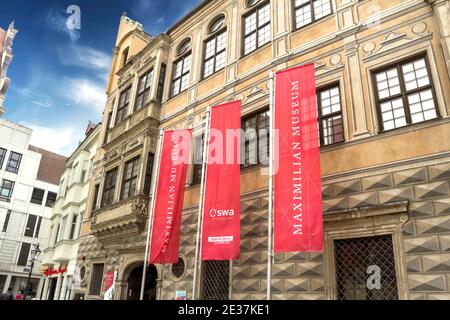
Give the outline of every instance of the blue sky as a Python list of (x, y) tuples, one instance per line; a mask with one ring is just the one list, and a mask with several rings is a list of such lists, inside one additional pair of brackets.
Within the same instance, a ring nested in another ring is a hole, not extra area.
[[(106, 97), (104, 91), (119, 20), (123, 12), (127, 12), (129, 17), (142, 23), (146, 32), (155, 35), (165, 31), (171, 25), (195, 7), (202, 0), (71, 0), (16, 0), (12, 1), (2, 1), (0, 13), (0, 26), (6, 29), (11, 21), (15, 21), (15, 26), (19, 31), (13, 46), (14, 58), (7, 74), (12, 80), (5, 104), (6, 110), (5, 119), (33, 128), (32, 144), (56, 152), (69, 155), (83, 138), (88, 121), (99, 122)], [(66, 10), (69, 5), (78, 5), (81, 10), (81, 30), (69, 31), (66, 26), (67, 15)]]

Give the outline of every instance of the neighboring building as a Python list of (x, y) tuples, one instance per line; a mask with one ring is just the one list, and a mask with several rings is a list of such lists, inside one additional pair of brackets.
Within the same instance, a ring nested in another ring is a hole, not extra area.
[[(104, 126), (100, 135), (105, 142), (98, 152), (82, 232), (78, 266), (82, 275), (78, 296), (87, 299), (102, 298), (105, 273), (114, 270), (119, 271), (115, 299), (138, 299), (145, 248), (147, 209), (151, 171), (150, 154), (155, 153), (158, 128), (193, 128), (195, 137), (193, 156), (201, 159), (202, 123), (207, 107), (237, 99), (242, 100), (242, 128), (260, 130), (268, 127), (268, 72), (315, 62), (321, 145), (325, 246), (324, 253), (293, 253), (277, 254), (273, 268), (273, 299), (450, 299), (450, 82), (449, 1), (399, 0), (394, 1), (318, 0), (273, 1), (263, 0), (214, 1), (206, 0), (162, 35), (153, 38), (143, 33), (141, 25), (123, 17), (120, 25), (107, 93), (108, 101), (104, 114)], [(264, 164), (247, 162), (243, 166), (241, 179), (242, 211), (241, 258), (232, 262), (203, 262), (199, 279), (200, 299), (266, 299), (268, 178), (259, 174)], [(174, 299), (176, 290), (186, 290), (188, 299), (192, 299), (192, 288), (201, 167), (192, 164), (188, 177), (181, 231), (180, 262), (174, 266), (152, 266), (149, 270), (145, 298)], [(384, 285), (381, 290), (369, 290), (366, 285), (368, 267), (379, 266)], [(250, 150), (247, 146), (245, 152), (261, 152), (267, 148)]]
[[(29, 273), (30, 258), (30, 252), (38, 243), (41, 250), (45, 249), (48, 239), (48, 230), (52, 209), (57, 197), (59, 179), (64, 167), (65, 157), (30, 145), (32, 130), (22, 126), (0, 119), (0, 272), (0, 291), (5, 291), (11, 286), (16, 294), (20, 290), (25, 290)], [(32, 297), (39, 297), (42, 287), (42, 274), (39, 263), (42, 256), (39, 256), (32, 272)]]
[(13, 41), (18, 31), (14, 27), (14, 23), (11, 23), (9, 27), (6, 31), (0, 27), (0, 118), (5, 111), (3, 104), (6, 97), (6, 94), (10, 83), (10, 79), (6, 76), (8, 68), (11, 62), (13, 57), (12, 52), (12, 47)]
[(50, 220), (48, 246), (44, 251), (41, 265), (46, 269), (47, 273), (45, 280), (42, 298), (44, 300), (68, 300), (72, 299), (73, 286), (75, 282), (75, 268), (78, 256), (77, 256), (81, 224), (86, 211), (86, 203), (89, 187), (89, 182), (93, 164), (94, 157), (97, 151), (99, 134), (101, 125), (94, 126), (90, 122), (86, 131), (86, 136), (84, 140), (67, 160), (65, 164), (65, 169), (61, 177), (59, 187), (59, 194), (52, 212)]

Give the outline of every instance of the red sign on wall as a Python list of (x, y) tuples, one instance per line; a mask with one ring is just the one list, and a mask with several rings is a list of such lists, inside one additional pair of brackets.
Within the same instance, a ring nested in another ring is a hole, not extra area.
[(276, 161), (280, 166), (274, 178), (274, 252), (292, 252), (323, 251), (323, 243), (322, 201), (319, 138), (317, 114), (315, 74), (314, 63), (299, 67), (279, 72), (276, 75), (275, 120), (275, 130), (279, 131), (280, 141), (275, 157), (279, 157)]
[(240, 252), (240, 149), (241, 105), (240, 100), (211, 108), (210, 138), (208, 152), (208, 161), (206, 173), (203, 225), (202, 234), (202, 260), (234, 260), (239, 258)]
[(179, 251), (180, 231), (186, 178), (190, 152), (191, 138), (191, 130), (177, 130), (173, 131), (165, 131), (163, 139), (163, 144), (161, 154), (157, 191), (153, 216), (153, 222), (149, 263), (154, 264), (177, 263), (179, 258)]
[(48, 277), (49, 276), (55, 275), (58, 274), (63, 274), (67, 272), (67, 267), (63, 268), (55, 269), (52, 268), (48, 268), (44, 271), (44, 275)]

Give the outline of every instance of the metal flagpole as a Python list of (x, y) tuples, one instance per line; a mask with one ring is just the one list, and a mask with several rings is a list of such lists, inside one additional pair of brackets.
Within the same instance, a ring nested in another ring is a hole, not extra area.
[(163, 136), (164, 131), (161, 128), (159, 136), (157, 150), (157, 157), (153, 168), (154, 176), (153, 184), (152, 189), (152, 198), (151, 203), (149, 207), (149, 218), (148, 223), (147, 238), (145, 255), (143, 271), (141, 286), (140, 296), (140, 300), (144, 300), (144, 295), (146, 278), (150, 245), (152, 231), (154, 210), (156, 195), (157, 182), (159, 177), (159, 173), (161, 153), (162, 144)]
[(269, 192), (268, 215), (268, 245), (267, 286), (267, 300), (271, 300), (271, 285), (272, 275), (273, 253), (273, 210), (273, 172), (274, 150), (274, 114), (274, 104), (275, 76), (273, 71), (270, 71), (269, 77), (270, 81), (269, 105), (270, 111), (270, 121), (269, 132), (270, 130), (269, 139)]
[(204, 133), (203, 158), (201, 183), (200, 192), (200, 198), (198, 220), (197, 230), (196, 245), (195, 259), (194, 272), (193, 283), (192, 300), (196, 300), (197, 282), (198, 274), (198, 270), (200, 262), (201, 244), (202, 235), (201, 233), (203, 218), (203, 212), (204, 192), (206, 171), (208, 159), (208, 145), (210, 125), (210, 117), (211, 109), (209, 106), (206, 112), (205, 130)]

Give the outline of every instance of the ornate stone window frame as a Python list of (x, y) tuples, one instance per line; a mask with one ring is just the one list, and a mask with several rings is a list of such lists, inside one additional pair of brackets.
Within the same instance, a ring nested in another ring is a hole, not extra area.
[(324, 216), (324, 271), (325, 291), (326, 299), (331, 300), (337, 300), (334, 240), (357, 238), (385, 235), (392, 235), (397, 281), (398, 295), (400, 300), (409, 300), (409, 293), (406, 266), (406, 259), (402, 232), (404, 225), (409, 220), (408, 211), (408, 201), (401, 201), (377, 207), (372, 207), (362, 208), (329, 214)]

